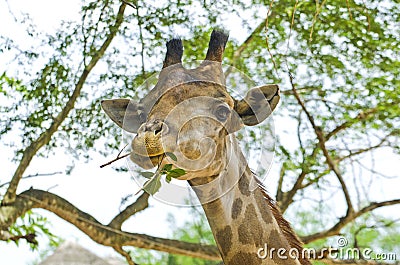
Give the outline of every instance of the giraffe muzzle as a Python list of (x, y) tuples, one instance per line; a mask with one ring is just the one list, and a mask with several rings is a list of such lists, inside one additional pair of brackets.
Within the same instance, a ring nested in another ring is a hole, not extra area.
[(163, 148), (162, 139), (162, 135), (168, 133), (168, 126), (160, 120), (154, 120), (144, 124), (139, 128), (137, 136), (133, 139), (132, 146), (133, 152), (138, 155), (146, 157), (154, 157), (162, 155), (165, 152)]
[(161, 137), (161, 133), (157, 133), (151, 132), (146, 131), (146, 132), (139, 134), (134, 139), (132, 145), (133, 152), (136, 154), (147, 157), (152, 157), (162, 155), (164, 152), (162, 145)]

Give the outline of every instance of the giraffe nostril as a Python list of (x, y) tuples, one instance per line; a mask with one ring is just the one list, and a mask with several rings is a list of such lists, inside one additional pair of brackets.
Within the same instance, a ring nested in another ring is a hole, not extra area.
[(154, 121), (151, 121), (147, 122), (141, 126), (138, 130), (138, 135), (140, 134), (151, 133), (155, 136), (160, 134), (162, 133), (166, 134), (169, 130), (168, 126), (163, 122), (158, 120)]
[(161, 127), (157, 129), (154, 131), (154, 135), (158, 135), (157, 134), (161, 133), (162, 129), (162, 125)]
[(157, 135), (163, 133), (165, 134), (168, 133), (168, 127), (164, 122), (160, 122), (158, 127), (154, 129), (154, 135)]

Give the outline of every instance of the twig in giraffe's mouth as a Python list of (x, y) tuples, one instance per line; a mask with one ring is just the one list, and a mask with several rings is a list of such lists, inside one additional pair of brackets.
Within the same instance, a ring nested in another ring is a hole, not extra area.
[(120, 154), (114, 159), (100, 166), (100, 168), (102, 168), (111, 164), (116, 161), (126, 157), (130, 155), (131, 153), (132, 152), (125, 154), (121, 156), (120, 155)]
[(165, 154), (163, 153), (159, 155), (151, 156), (145, 156), (139, 155), (135, 153), (131, 152), (128, 153), (121, 156), (119, 153), (118, 156), (116, 158), (106, 163), (101, 165), (100, 168), (102, 168), (111, 164), (115, 162), (132, 154), (134, 154), (143, 158), (149, 158), (151, 161), (153, 165), (157, 165), (157, 164), (161, 163), (162, 160), (165, 156)]
[(128, 145), (127, 143), (120, 151), (115, 159), (112, 160), (100, 166), (100, 168), (102, 168), (111, 164), (116, 161), (126, 157), (130, 155), (133, 152), (130, 152), (121, 156), (121, 154), (123, 151)]

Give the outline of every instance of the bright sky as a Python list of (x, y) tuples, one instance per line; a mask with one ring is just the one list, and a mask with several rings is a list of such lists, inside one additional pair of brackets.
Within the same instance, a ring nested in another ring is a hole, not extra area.
[[(31, 179), (22, 181), (18, 191), (22, 191), (32, 186), (36, 188), (47, 189), (65, 198), (83, 210), (91, 214), (101, 222), (107, 223), (117, 214), (121, 198), (132, 193), (138, 188), (133, 183), (129, 174), (117, 174), (110, 168), (99, 169), (99, 165), (106, 162), (103, 157), (99, 156), (89, 163), (77, 164), (71, 176), (60, 175)], [(6, 36), (11, 34), (19, 36), (20, 43), (24, 43), (24, 28), (14, 21), (9, 9), (19, 18), (20, 12), (29, 13), (33, 20), (41, 30), (51, 33), (59, 26), (62, 20), (79, 20), (80, 1), (39, 0), (35, 1), (19, 0), (9, 1), (9, 7), (6, 1), (0, 1), (0, 24), (5, 26), (0, 27), (0, 34)], [(168, 205), (152, 200), (151, 207), (143, 213), (137, 214), (133, 220), (129, 220), (123, 227), (126, 231), (145, 233), (165, 237), (169, 237), (170, 233), (166, 219), (167, 213), (172, 213), (176, 216), (184, 216), (186, 210)], [(110, 255), (118, 255), (110, 248), (99, 246), (73, 226), (63, 221), (56, 216), (45, 211), (39, 211), (48, 217), (52, 223), (56, 234), (65, 239), (75, 241), (97, 253), (101, 256)], [(2, 264), (25, 265), (38, 258), (38, 252), (31, 252), (25, 243), (21, 242), (20, 247), (0, 241), (0, 253)], [(60, 171), (60, 163), (64, 166), (63, 161), (68, 161), (69, 157), (61, 152), (50, 160), (35, 158), (32, 162), (27, 174), (55, 172)], [(389, 154), (382, 152), (376, 162), (378, 168), (391, 175), (395, 172), (400, 172), (399, 163)], [(0, 161), (6, 161), (2, 165), (2, 177), (0, 182), (4, 182), (4, 176), (9, 178), (17, 166), (9, 161), (13, 153), (1, 151), (0, 156)], [(277, 167), (275, 164), (267, 181), (271, 191), (275, 191), (277, 180)], [(233, 19), (229, 29), (232, 37), (239, 39), (244, 37)], [(398, 193), (392, 185), (393, 190), (384, 189), (385, 185), (375, 188), (379, 193), (385, 192), (389, 198)], [(275, 130), (290, 130), (284, 122), (277, 122)], [(178, 223), (182, 223), (184, 218), (177, 218)], [(0, 73), (5, 69), (0, 64)], [(119, 161), (120, 165), (124, 165), (124, 161)]]

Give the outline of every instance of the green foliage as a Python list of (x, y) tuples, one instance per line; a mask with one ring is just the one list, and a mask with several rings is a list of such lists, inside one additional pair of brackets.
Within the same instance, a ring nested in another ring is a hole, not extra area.
[[(186, 174), (186, 172), (184, 169), (176, 168), (172, 169), (173, 165), (171, 164), (166, 164), (162, 167), (158, 166), (157, 170), (153, 173), (154, 172), (140, 172), (140, 175), (148, 179), (144, 184), (142, 188), (145, 191), (152, 195), (153, 195), (157, 192), (158, 192), (161, 187), (161, 178), (164, 174), (165, 175), (165, 179), (167, 183), (170, 183), (173, 178), (178, 178)], [(168, 152), (164, 154), (172, 159), (172, 160), (177, 161), (177, 157), (172, 153)]]
[[(325, 208), (321, 206), (322, 207), (318, 207), (312, 208), (308, 207), (307, 210), (298, 210), (293, 213), (289, 218), (297, 221), (292, 224), (296, 232), (299, 236), (303, 236), (315, 233), (324, 229), (329, 221), (328, 213), (330, 212), (329, 208)], [(324, 239), (316, 240), (304, 246), (310, 248), (319, 249), (327, 246), (329, 242), (329, 239), (325, 238)]]
[[(265, 32), (261, 30), (254, 33), (239, 57), (233, 57), (241, 42), (231, 38), (225, 53), (225, 62), (233, 64), (258, 82), (283, 82), (286, 76), (286, 60), (295, 78), (298, 88), (318, 124), (327, 132), (331, 131), (338, 125), (348, 121), (352, 130), (342, 131), (332, 137), (332, 146), (367, 147), (367, 135), (387, 133), (389, 145), (396, 149), (394, 142), (398, 133), (399, 100), (398, 93), (399, 61), (395, 55), (399, 49), (399, 35), (393, 26), (398, 21), (399, 5), (390, 1), (384, 5), (377, 1), (365, 3), (358, 1), (349, 3), (349, 9), (343, 7), (340, 1), (331, 1), (323, 6), (310, 2), (300, 2), (294, 9), (295, 1), (279, 1), (272, 4), (272, 12), (268, 22), (268, 44), (271, 54), (266, 48)], [(91, 150), (107, 154), (117, 148), (119, 132), (101, 111), (99, 100), (114, 97), (127, 97), (136, 98), (146, 92), (135, 89), (149, 76), (160, 69), (165, 40), (182, 31), (185, 46), (184, 61), (201, 60), (205, 55), (209, 34), (213, 27), (229, 26), (228, 14), (236, 15), (245, 11), (251, 15), (241, 17), (244, 30), (250, 33), (264, 18), (270, 3), (263, 1), (210, 3), (206, 1), (191, 1), (191, 6), (181, 1), (150, 1), (138, 3), (140, 16), (136, 16), (135, 11), (129, 11), (118, 37), (125, 45), (112, 44), (102, 60), (106, 67), (92, 73), (74, 109), (57, 133), (57, 141), (53, 139), (46, 149), (49, 153), (55, 147), (64, 147), (76, 157), (90, 158), (87, 151)], [(19, 123), (21, 142), (16, 144), (17, 154), (50, 125), (52, 120), (70, 96), (84, 66), (88, 64), (107, 34), (107, 26), (113, 22), (118, 1), (92, 1), (82, 4), (82, 20), (75, 24), (67, 22), (54, 35), (46, 36), (30, 28), (30, 35), (41, 41), (37, 46), (24, 52), (17, 62), (25, 67), (25, 75), (20, 75), (18, 88), (8, 92), (9, 99), (15, 99), (10, 107), (1, 111), (8, 114), (0, 138)], [(297, 173), (300, 168), (309, 167), (300, 161), (321, 161), (322, 154), (308, 155), (315, 145), (311, 128), (299, 123), (304, 153), (291, 153), (291, 158), (296, 161), (290, 171)], [(282, 107), (278, 114), (291, 115), (294, 121), (304, 118), (297, 103), (291, 94), (283, 94)], [(5, 39), (4, 44), (12, 51), (20, 48), (10, 39)], [(357, 115), (371, 109), (377, 109), (361, 120)], [(323, 169), (324, 165), (318, 162), (309, 173)], [(290, 27), (292, 31), (290, 37), (293, 43), (286, 49)], [(287, 155), (278, 152), (279, 158), (286, 161)], [(339, 151), (335, 156), (342, 157), (345, 151)], [(291, 17), (295, 9), (294, 22), (291, 26)], [(31, 56), (33, 51), (44, 56)], [(277, 150), (284, 150), (285, 145), (281, 144)], [(275, 70), (271, 58), (277, 63)], [(285, 84), (281, 90), (290, 89)], [(6, 90), (2, 88), (0, 92), (4, 94)]]
[(166, 152), (165, 155), (172, 159), (173, 161), (177, 161), (177, 159), (176, 155), (170, 152)]
[(350, 248), (355, 247), (362, 249), (369, 248), (375, 253), (393, 252), (398, 253), (400, 250), (399, 237), (400, 239), (400, 226), (398, 222), (381, 216), (369, 213), (361, 217), (344, 229), (344, 233), (345, 233), (349, 242), (350, 243), (346, 246)]
[(21, 80), (8, 76), (6, 72), (3, 72), (0, 77), (0, 99), (4, 103), (0, 105), (0, 113), (4, 113), (0, 119), (0, 139), (13, 128), (18, 121), (19, 120), (15, 118), (8, 114), (13, 112), (13, 111), (17, 110), (18, 102), (14, 103), (5, 103), (6, 102), (10, 102), (12, 98), (13, 91), (17, 91), (23, 93), (26, 91), (26, 86), (23, 85)]
[[(54, 248), (58, 246), (61, 242), (60, 238), (59, 238), (54, 234), (50, 231), (50, 224), (47, 218), (37, 213), (30, 211), (28, 211), (18, 219), (16, 223), (9, 228), (9, 232), (15, 236), (25, 236), (30, 234), (34, 234), (36, 238), (39, 236), (43, 236), (48, 239), (50, 247)], [(35, 239), (34, 242), (28, 242), (32, 250), (38, 250), (38, 243)], [(19, 245), (20, 241), (18, 240), (16, 241), (12, 241), (16, 243), (15, 244)]]
[[(382, 253), (399, 253), (400, 226), (397, 220), (392, 220), (386, 217), (368, 213), (345, 227), (341, 232), (340, 236), (336, 236), (317, 240), (305, 245), (305, 247), (317, 250), (324, 248), (338, 248), (344, 256), (340, 258), (346, 259), (349, 258), (359, 258), (357, 257), (350, 257), (345, 255), (352, 254), (352, 249), (359, 249), (361, 253), (365, 249), (369, 249), (372, 251), (371, 256)], [(314, 233), (323, 230), (329, 222), (327, 214), (331, 210), (327, 209), (315, 208), (308, 211), (299, 211), (292, 217), (297, 221), (293, 225), (300, 236)], [(338, 245), (338, 241), (343, 237), (346, 243), (342, 245)], [(325, 264), (320, 262), (313, 262), (313, 264)]]

